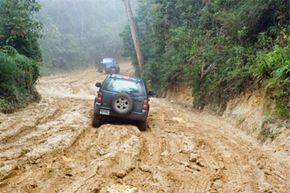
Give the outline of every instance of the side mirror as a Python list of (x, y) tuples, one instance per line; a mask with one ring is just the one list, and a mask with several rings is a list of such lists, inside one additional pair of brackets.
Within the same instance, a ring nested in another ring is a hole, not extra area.
[(148, 95), (149, 97), (153, 97), (155, 95), (153, 91), (148, 91)]
[(102, 83), (98, 82), (94, 85), (98, 88), (101, 88), (102, 87)]

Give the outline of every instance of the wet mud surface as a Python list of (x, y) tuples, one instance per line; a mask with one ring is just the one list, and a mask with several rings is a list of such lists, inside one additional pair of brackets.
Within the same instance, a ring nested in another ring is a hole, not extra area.
[[(115, 193), (120, 192), (135, 193), (144, 192), (185, 193), (189, 192), (202, 193), (226, 192), (231, 193), (237, 192), (288, 193), (290, 189), (290, 168), (289, 157), (279, 157), (274, 155), (272, 149), (265, 149), (253, 139), (245, 135), (220, 117), (191, 111), (164, 99), (151, 98), (151, 111), (148, 119), (149, 127), (146, 131), (141, 131), (134, 125), (126, 123), (114, 124), (109, 122), (97, 129), (91, 126), (91, 122), (93, 99), (96, 93), (95, 82), (103, 80), (105, 75), (91, 69), (76, 72), (42, 78), (37, 86), (42, 96), (41, 102), (33, 104), (15, 113), (7, 115), (0, 114), (0, 192), (25, 193), (44, 193), (48, 192), (67, 193)], [(130, 70), (127, 65), (123, 64), (123, 73), (128, 74)]]

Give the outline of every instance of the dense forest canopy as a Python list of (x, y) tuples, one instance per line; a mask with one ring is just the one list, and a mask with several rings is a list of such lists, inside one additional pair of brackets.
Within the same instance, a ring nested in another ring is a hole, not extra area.
[(127, 21), (124, 8), (121, 0), (46, 0), (40, 0), (42, 7), (39, 16), (40, 20), (43, 24), (43, 37), (41, 41), (41, 45), (43, 53), (44, 63), (46, 70), (53, 68), (70, 69), (76, 67), (89, 65), (102, 58), (110, 56), (117, 58), (121, 57), (122, 44), (122, 40), (119, 35), (122, 31)]
[[(280, 117), (286, 117), (290, 116), (287, 106), (289, 93), (290, 64), (289, 57), (290, 46), (289, 41), (289, 0), (260, 0), (256, 1), (248, 0), (241, 1), (237, 0), (149, 0), (145, 1), (139, 0), (136, 19), (146, 62), (145, 77), (153, 83), (156, 91), (160, 93), (166, 91), (169, 87), (178, 83), (189, 83), (193, 89), (194, 107), (203, 108), (208, 105), (217, 110), (223, 110), (227, 101), (241, 92), (254, 87), (261, 87), (267, 90), (276, 102), (276, 114)], [(128, 28), (122, 32), (125, 48), (125, 55), (130, 56), (136, 64), (136, 56)]]

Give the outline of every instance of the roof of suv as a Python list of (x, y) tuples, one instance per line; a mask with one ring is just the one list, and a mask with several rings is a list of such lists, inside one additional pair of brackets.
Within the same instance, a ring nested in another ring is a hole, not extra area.
[(137, 77), (123, 76), (125, 75), (115, 74), (110, 74), (112, 75), (108, 75), (112, 78), (121, 79), (134, 81), (139, 82), (143, 82), (143, 79)]

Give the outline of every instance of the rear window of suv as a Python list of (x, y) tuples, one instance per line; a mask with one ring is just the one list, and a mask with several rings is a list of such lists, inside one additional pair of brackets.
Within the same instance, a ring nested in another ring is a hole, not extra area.
[(115, 79), (111, 78), (113, 79), (107, 79), (109, 80), (105, 82), (103, 89), (108, 91), (115, 92), (125, 92), (131, 95), (139, 96), (141, 95), (145, 95), (145, 91), (144, 84), (141, 82), (137, 82), (129, 80), (121, 79)]
[(104, 58), (102, 62), (105, 63), (113, 63), (115, 61), (113, 59), (109, 58)]

